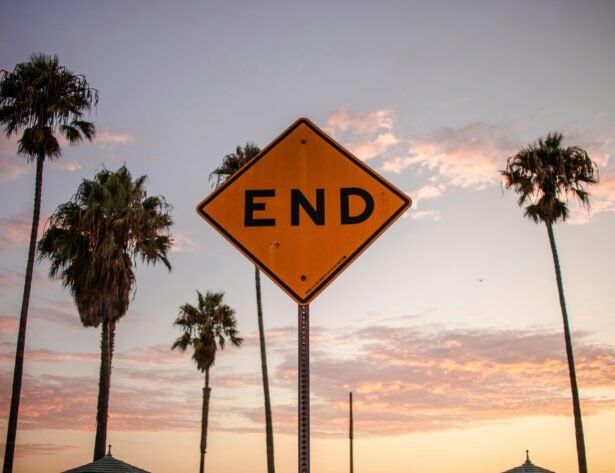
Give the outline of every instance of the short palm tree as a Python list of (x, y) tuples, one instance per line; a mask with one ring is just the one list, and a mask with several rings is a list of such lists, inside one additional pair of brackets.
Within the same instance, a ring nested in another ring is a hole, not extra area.
[(91, 87), (84, 76), (75, 74), (59, 64), (59, 58), (38, 53), (31, 55), (29, 62), (17, 64), (12, 72), (4, 73), (0, 81), (0, 122), (7, 137), (21, 133), (21, 137), (18, 141), (18, 154), (24, 156), (28, 162), (36, 162), (35, 191), (31, 231), (16, 351), (12, 393), (3, 471), (7, 473), (12, 472), (23, 370), (24, 352), (28, 311), (40, 214), (42, 189), (43, 167), (45, 160), (59, 158), (62, 151), (57, 137), (62, 136), (70, 145), (77, 144), (85, 138), (90, 141), (96, 136), (93, 123), (83, 120), (83, 115), (98, 103), (98, 92)]
[[(266, 434), (266, 444), (268, 473), (275, 473), (274, 448), (272, 414), (269, 386), (266, 351), (262, 305), (260, 275), (259, 269), (255, 266), (255, 281), (258, 323), (260, 347), (262, 378), (263, 382), (265, 414)], [(238, 170), (252, 159), (257, 156), (260, 150), (254, 143), (246, 143), (245, 147), (237, 146), (235, 153), (228, 154), (224, 157), (222, 165), (214, 170), (210, 175), (210, 179), (216, 178), (215, 186), (217, 187), (225, 181)]]
[(596, 164), (591, 160), (586, 151), (574, 146), (565, 148), (561, 147), (563, 136), (559, 133), (549, 133), (546, 138), (538, 140), (537, 144), (531, 144), (508, 159), (506, 169), (502, 171), (505, 187), (514, 189), (519, 195), (518, 205), (525, 208), (525, 216), (537, 223), (544, 223), (547, 230), (553, 259), (563, 321), (566, 350), (572, 395), (579, 469), (579, 473), (587, 473), (586, 457), (581, 413), (571, 338), (558, 254), (553, 229), (553, 224), (567, 219), (569, 215), (567, 200), (570, 194), (589, 210), (590, 205), (589, 196), (584, 185), (598, 183), (598, 172)]
[(105, 169), (97, 173), (93, 180), (83, 180), (76, 193), (70, 201), (58, 207), (50, 218), (48, 226), (39, 243), (39, 257), (50, 260), (49, 276), (53, 278), (61, 278), (63, 285), (70, 290), (77, 307), (82, 324), (87, 327), (102, 325), (101, 340), (101, 356), (94, 456), (94, 461), (105, 456), (110, 384), (115, 328), (117, 320), (126, 314), (135, 286), (134, 266), (137, 259), (152, 264), (162, 262), (170, 271), (171, 265), (166, 256), (172, 243), (169, 232), (172, 222), (169, 212), (169, 207), (164, 198), (159, 196), (148, 196), (145, 187), (146, 175), (133, 180), (127, 167), (123, 166), (114, 173)]
[(200, 453), (200, 473), (204, 473), (204, 461), (206, 452), (209, 403), (211, 393), (209, 372), (214, 363), (218, 349), (223, 350), (227, 340), (234, 346), (239, 347), (243, 340), (238, 335), (236, 327), (235, 311), (223, 302), (223, 293), (207, 292), (205, 296), (197, 290), (197, 307), (187, 303), (180, 307), (179, 315), (173, 324), (183, 330), (182, 335), (174, 342), (172, 349), (178, 348), (183, 351), (190, 347), (194, 350), (192, 356), (199, 370), (205, 373), (205, 381), (203, 390)]

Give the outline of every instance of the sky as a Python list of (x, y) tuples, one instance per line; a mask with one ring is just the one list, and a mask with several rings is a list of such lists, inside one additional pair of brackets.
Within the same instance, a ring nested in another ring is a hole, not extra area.
[[(250, 141), (264, 148), (299, 117), (307, 117), (364, 162), (412, 198), (414, 206), (310, 304), (311, 344), (312, 469), (321, 473), (337, 473), (348, 468), (348, 392), (354, 392), (355, 469), (358, 473), (445, 472), (497, 473), (524, 463), (526, 449), (535, 464), (559, 473), (577, 472), (572, 410), (557, 289), (546, 229), (525, 219), (513, 192), (503, 189), (498, 171), (517, 150), (554, 130), (564, 134), (564, 144), (584, 147), (600, 168), (600, 184), (591, 187), (592, 214), (571, 203), (571, 220), (555, 227), (575, 351), (590, 472), (612, 473), (615, 412), (615, 261), (612, 243), (615, 226), (615, 96), (611, 87), (615, 71), (615, 4), (609, 0), (469, 1), (260, 0), (1, 1), (0, 5), (0, 69), (10, 70), (36, 52), (59, 55), (61, 64), (86, 77), (101, 97), (90, 118), (98, 129), (95, 141), (64, 149), (61, 159), (45, 164), (41, 228), (57, 206), (69, 200), (81, 182), (104, 168), (114, 170), (125, 164), (134, 176), (148, 175), (147, 192), (164, 196), (173, 207), (173, 269), (138, 264), (136, 296), (118, 326), (112, 379), (108, 441), (116, 458), (156, 473), (197, 470), (202, 377), (188, 354), (169, 349), (179, 333), (173, 326), (180, 304), (196, 302), (196, 291), (225, 291), (225, 302), (235, 309), (244, 346), (221, 351), (211, 374), (212, 392), (206, 469), (212, 473), (266, 472), (263, 399), (259, 359), (253, 265), (195, 213), (195, 206), (213, 190), (209, 175), (236, 146)], [(101, 329), (83, 328), (69, 293), (47, 275), (48, 264), (37, 262), (33, 281), (15, 471), (61, 471), (92, 461)], [(34, 189), (34, 169), (16, 154), (16, 136), (0, 138), (0, 442), (4, 442)], [(293, 471), (297, 464), (297, 304), (264, 276), (263, 299), (273, 413), (277, 472)]]

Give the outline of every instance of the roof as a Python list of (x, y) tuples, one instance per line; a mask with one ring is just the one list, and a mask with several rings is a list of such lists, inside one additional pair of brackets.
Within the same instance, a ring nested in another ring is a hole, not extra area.
[(517, 467), (505, 471), (502, 473), (554, 473), (553, 471), (537, 466), (532, 463), (529, 458), (529, 452), (530, 451), (526, 450), (526, 461), (521, 465)]
[(110, 449), (105, 457), (88, 464), (64, 471), (63, 473), (150, 473), (150, 472), (128, 464), (112, 457)]

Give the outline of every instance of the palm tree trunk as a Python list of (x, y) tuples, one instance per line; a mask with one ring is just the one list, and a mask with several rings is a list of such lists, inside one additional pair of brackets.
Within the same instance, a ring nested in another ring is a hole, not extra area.
[(554, 262), (560, 305), (563, 319), (566, 350), (569, 372), (571, 389), (572, 393), (576, 440), (578, 460), (579, 473), (587, 473), (587, 468), (583, 429), (579, 395), (578, 391), (572, 344), (564, 295), (561, 272), (554, 234), (551, 222), (546, 222), (547, 229)]
[(204, 464), (207, 442), (208, 415), (211, 390), (209, 386), (209, 368), (207, 368), (205, 372), (205, 385), (203, 389), (202, 416), (201, 436), (200, 451), (200, 465), (199, 472), (204, 473)]
[(266, 435), (267, 469), (268, 473), (275, 473), (274, 450), (272, 416), (269, 387), (266, 352), (263, 317), (261, 293), (260, 274), (259, 268), (255, 266), (255, 279), (257, 306), (257, 313), (259, 333), (262, 376), (264, 393), (265, 407)]
[(102, 323), (101, 344), (101, 359), (99, 375), (99, 387), (97, 407), (96, 428), (96, 433), (94, 451), (94, 461), (104, 457), (106, 452), (108, 417), (111, 373), (115, 327), (115, 321), (106, 320)]
[(18, 333), (13, 380), (11, 401), (4, 460), (3, 473), (12, 473), (19, 408), (23, 373), (24, 355), (27, 321), (35, 255), (41, 204), (44, 154), (39, 154), (36, 160), (35, 190), (32, 223), (25, 280)]

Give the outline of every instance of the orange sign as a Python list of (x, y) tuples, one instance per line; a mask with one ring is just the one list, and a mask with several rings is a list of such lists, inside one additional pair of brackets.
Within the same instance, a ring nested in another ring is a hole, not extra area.
[(351, 263), (412, 204), (408, 197), (351, 154), (306, 118), (301, 118), (197, 206), (197, 212), (294, 299), (301, 305), (307, 305)]

